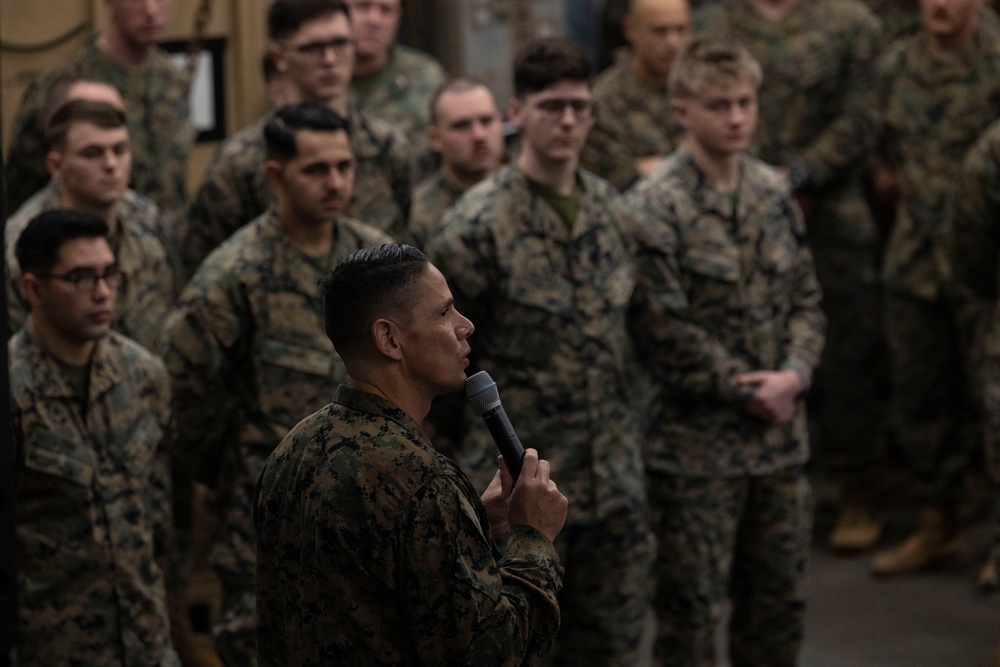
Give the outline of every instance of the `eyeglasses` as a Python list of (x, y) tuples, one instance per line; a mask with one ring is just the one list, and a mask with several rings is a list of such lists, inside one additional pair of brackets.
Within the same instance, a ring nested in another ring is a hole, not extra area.
[(326, 54), (328, 50), (332, 50), (338, 58), (343, 57), (355, 43), (353, 39), (346, 37), (338, 37), (330, 40), (310, 42), (297, 46), (291, 48), (302, 56), (318, 60), (322, 59)]
[(588, 119), (594, 115), (596, 111), (594, 100), (576, 99), (547, 99), (535, 103), (536, 108), (546, 115), (559, 120), (564, 114), (567, 107), (571, 108), (576, 118), (583, 120)]
[(117, 288), (121, 278), (121, 270), (116, 266), (109, 266), (102, 275), (91, 269), (77, 269), (61, 275), (36, 273), (38, 277), (58, 280), (71, 283), (77, 292), (83, 293), (95, 291), (99, 281), (103, 280), (109, 289), (113, 290)]

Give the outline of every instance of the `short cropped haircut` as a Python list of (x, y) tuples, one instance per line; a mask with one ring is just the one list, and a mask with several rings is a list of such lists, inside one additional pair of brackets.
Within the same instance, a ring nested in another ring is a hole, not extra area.
[(484, 81), (478, 78), (470, 76), (459, 76), (448, 79), (437, 87), (432, 94), (429, 104), (429, 124), (434, 125), (437, 120), (437, 106), (441, 96), (446, 93), (456, 93), (467, 92), (481, 87), (487, 89), (493, 95), (492, 91)]
[(568, 39), (554, 37), (537, 39), (527, 43), (516, 54), (513, 64), (513, 79), (515, 95), (521, 98), (528, 94), (537, 93), (561, 81), (591, 84), (592, 68), (581, 49)]
[(747, 83), (758, 89), (762, 80), (761, 66), (742, 45), (734, 41), (727, 41), (700, 37), (692, 40), (683, 50), (671, 68), (668, 84), (671, 97), (682, 99), (689, 99), (698, 95), (708, 87), (738, 83)]
[(350, 14), (348, 6), (341, 0), (275, 0), (268, 11), (268, 30), (269, 38), (273, 41), (278, 41), (286, 38), (298, 31), (304, 23), (332, 15), (343, 14), (350, 20)]
[(116, 87), (108, 81), (89, 75), (74, 73), (63, 73), (55, 78), (47, 87), (41, 114), (38, 118), (38, 127), (44, 132), (55, 112), (59, 110), (69, 99), (69, 91), (75, 84), (82, 83), (101, 85), (118, 91)]
[(263, 131), (266, 150), (266, 159), (286, 163), (297, 156), (298, 148), (295, 135), (299, 130), (308, 130), (320, 132), (337, 132), (342, 131), (349, 134), (348, 122), (339, 114), (328, 107), (312, 104), (295, 104), (281, 107), (266, 124)]
[(63, 244), (77, 238), (87, 238), (108, 237), (109, 229), (105, 220), (92, 215), (66, 209), (56, 209), (43, 212), (33, 218), (22, 232), (15, 245), (15, 256), (22, 273), (37, 273), (50, 271), (57, 263), (59, 250)]
[(65, 103), (52, 114), (45, 129), (45, 141), (47, 146), (52, 149), (59, 149), (64, 147), (68, 131), (73, 124), (79, 122), (89, 122), (103, 129), (114, 129), (127, 127), (125, 113), (120, 109), (108, 103), (81, 99), (75, 99)]
[(322, 286), (325, 331), (340, 356), (346, 360), (355, 356), (369, 340), (371, 325), (379, 318), (392, 319), (403, 324), (408, 324), (412, 315), (413, 304), (417, 300), (418, 280), (430, 265), (430, 261), (419, 249), (403, 244), (384, 244), (356, 251), (344, 259), (325, 277)]

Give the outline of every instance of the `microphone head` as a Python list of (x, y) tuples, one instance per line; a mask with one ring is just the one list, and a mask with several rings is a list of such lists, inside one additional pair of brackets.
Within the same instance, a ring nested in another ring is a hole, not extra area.
[(495, 382), (486, 371), (479, 371), (466, 379), (465, 387), (467, 399), (472, 407), (482, 414), (499, 407), (501, 403), (498, 390)]

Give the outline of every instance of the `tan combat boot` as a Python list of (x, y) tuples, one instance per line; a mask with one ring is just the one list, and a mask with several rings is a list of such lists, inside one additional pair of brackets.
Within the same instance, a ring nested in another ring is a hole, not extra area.
[(890, 576), (914, 573), (923, 570), (953, 567), (966, 564), (969, 557), (969, 548), (964, 537), (958, 530), (954, 512), (939, 506), (929, 506), (921, 510), (918, 529), (900, 545), (879, 552), (875, 557), (872, 564), (872, 573), (877, 576)]
[(977, 578), (977, 584), (982, 591), (987, 592), (992, 592), (1000, 590), (1000, 573), (997, 568), (996, 563), (992, 556), (982, 567)]
[(880, 538), (883, 527), (883, 522), (875, 512), (866, 506), (854, 504), (845, 504), (841, 509), (834, 527), (829, 537), (829, 544), (832, 549), (838, 551), (858, 551), (871, 548)]

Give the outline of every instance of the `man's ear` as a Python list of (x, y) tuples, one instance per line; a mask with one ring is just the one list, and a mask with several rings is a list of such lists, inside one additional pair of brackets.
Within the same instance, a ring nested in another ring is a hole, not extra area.
[(426, 135), (429, 149), (433, 152), (441, 154), (441, 149), (440, 132), (436, 125), (432, 124), (429, 124), (426, 129)]
[(636, 25), (635, 24), (635, 20), (631, 13), (627, 13), (623, 18), (621, 26), (621, 31), (622, 35), (629, 44), (632, 44), (634, 41)]
[(267, 160), (265, 163), (265, 172), (266, 180), (272, 191), (276, 188), (283, 186), (284, 181), (283, 176), (283, 164), (275, 160)]
[(686, 130), (687, 128), (687, 122), (688, 100), (674, 98), (671, 103), (676, 121)]
[(382, 318), (375, 321), (371, 326), (371, 335), (377, 351), (384, 356), (397, 361), (402, 360), (402, 349), (400, 341), (399, 331), (395, 322)]
[(511, 97), (508, 102), (508, 116), (514, 125), (519, 128), (521, 127), (521, 116), (523, 109), (524, 103), (519, 97)]
[(20, 281), (21, 290), (25, 298), (29, 303), (32, 310), (36, 309), (40, 303), (39, 286), (39, 278), (34, 274), (30, 272), (22, 274)]
[(271, 42), (268, 47), (270, 53), (276, 69), (283, 75), (287, 73), (287, 60), (281, 47), (276, 42)]
[(49, 150), (45, 156), (45, 166), (50, 175), (53, 179), (58, 180), (58, 175), (63, 159), (63, 154), (56, 150)]

